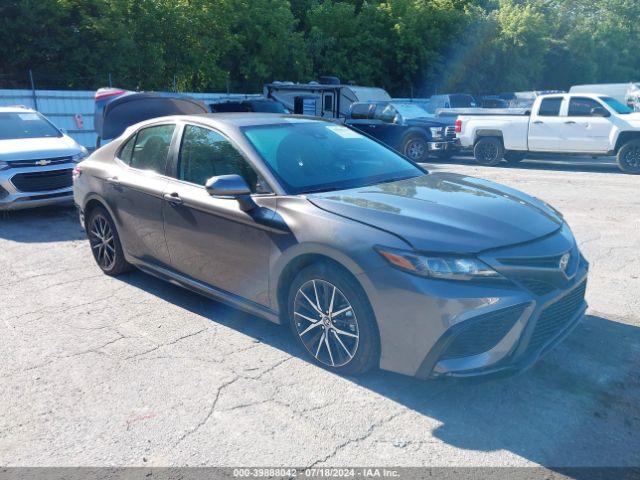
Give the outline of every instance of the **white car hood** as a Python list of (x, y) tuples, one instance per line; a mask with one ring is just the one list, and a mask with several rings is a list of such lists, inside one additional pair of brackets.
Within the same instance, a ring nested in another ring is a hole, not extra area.
[(626, 115), (620, 115), (621, 120), (622, 119), (631, 126), (635, 128), (639, 128), (640, 130), (640, 112), (636, 112)]
[(84, 151), (82, 147), (70, 137), (64, 135), (61, 137), (52, 137), (21, 139), (0, 140), (0, 160), (10, 161), (13, 160), (25, 160), (71, 156)]

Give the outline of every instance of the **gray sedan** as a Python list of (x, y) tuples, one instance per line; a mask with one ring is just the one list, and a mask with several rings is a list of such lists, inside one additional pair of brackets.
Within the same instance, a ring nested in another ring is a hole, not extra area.
[(561, 215), (544, 202), (498, 184), (466, 176), (428, 172), (383, 145), (344, 126), (313, 118), (270, 114), (217, 114), (158, 118), (129, 127), (123, 135), (82, 162), (74, 171), (74, 194), (95, 260), (105, 274), (118, 275), (134, 267), (277, 323), (288, 324), (310, 360), (339, 373), (358, 374), (375, 367), (424, 378), (435, 376), (470, 376), (523, 369), (531, 365), (574, 327), (586, 310), (584, 298), (588, 265)]

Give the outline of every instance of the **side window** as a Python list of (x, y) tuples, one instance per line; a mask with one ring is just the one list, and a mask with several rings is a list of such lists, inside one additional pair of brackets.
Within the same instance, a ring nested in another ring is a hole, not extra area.
[(397, 113), (396, 109), (391, 105), (384, 106), (380, 105), (377, 106), (374, 114), (374, 118), (382, 121), (386, 123), (393, 123), (396, 117)]
[(538, 115), (541, 116), (559, 116), (561, 106), (563, 99), (562, 97), (556, 97), (552, 98), (547, 98), (542, 100), (539, 108)]
[[(149, 127), (140, 130), (136, 136), (134, 145), (129, 163), (131, 167), (142, 170), (151, 170), (160, 173), (164, 173), (169, 148), (175, 127), (175, 125), (161, 125), (157, 126)], [(128, 146), (127, 144), (123, 150), (123, 153)]]
[(214, 176), (233, 174), (237, 174), (244, 178), (253, 193), (269, 193), (270, 189), (266, 183), (247, 162), (244, 158), (226, 138), (217, 132), (209, 129), (192, 125), (186, 125), (182, 140), (179, 157), (178, 172), (178, 179), (199, 185), (204, 185), (208, 179)]
[(351, 111), (351, 119), (368, 119), (370, 114), (371, 104), (361, 103), (359, 104), (353, 104)]
[(124, 145), (121, 149), (118, 156), (121, 160), (127, 164), (130, 164), (136, 137), (135, 133)]
[(593, 99), (580, 97), (571, 97), (569, 104), (568, 116), (575, 116), (588, 117), (593, 116), (591, 112), (592, 108), (602, 107), (602, 105)]

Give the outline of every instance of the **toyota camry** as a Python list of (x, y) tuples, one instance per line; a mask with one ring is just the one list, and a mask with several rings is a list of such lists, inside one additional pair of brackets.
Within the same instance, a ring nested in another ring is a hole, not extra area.
[(74, 195), (96, 264), (108, 275), (119, 275), (133, 267), (277, 323), (288, 324), (307, 357), (321, 366), (343, 374), (358, 374), (376, 367), (422, 378), (441, 376), (471, 376), (525, 369), (566, 336), (584, 314), (588, 264), (581, 254), (570, 229), (560, 213), (541, 200), (490, 181), (451, 173), (432, 173), (372, 139), (345, 126), (310, 117), (252, 113), (171, 116), (153, 119), (131, 126), (117, 139), (95, 152), (74, 170)]

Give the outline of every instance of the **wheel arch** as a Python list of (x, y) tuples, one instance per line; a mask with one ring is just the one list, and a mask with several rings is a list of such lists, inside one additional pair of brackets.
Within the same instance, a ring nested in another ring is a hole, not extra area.
[(423, 138), (428, 142), (431, 141), (431, 137), (429, 133), (426, 128), (417, 127), (413, 126), (408, 128), (401, 136), (401, 145), (404, 146), (404, 144), (409, 138), (419, 136)]
[(474, 140), (474, 144), (478, 142), (482, 138), (492, 137), (497, 138), (504, 144), (503, 132), (498, 129), (481, 129), (476, 131)]
[(619, 134), (616, 140), (614, 151), (617, 154), (619, 150), (623, 145), (632, 140), (640, 140), (640, 131), (623, 131), (619, 133)]
[(359, 268), (354, 268), (355, 264), (349, 266), (345, 265), (344, 259), (339, 259), (327, 252), (304, 252), (293, 256), (283, 263), (277, 275), (277, 280), (274, 284), (273, 298), (276, 299), (279, 315), (280, 323), (286, 324), (288, 316), (288, 296), (290, 286), (298, 272), (311, 265), (321, 263), (326, 263), (342, 271), (351, 277), (367, 296), (367, 290), (359, 278), (358, 272)]

